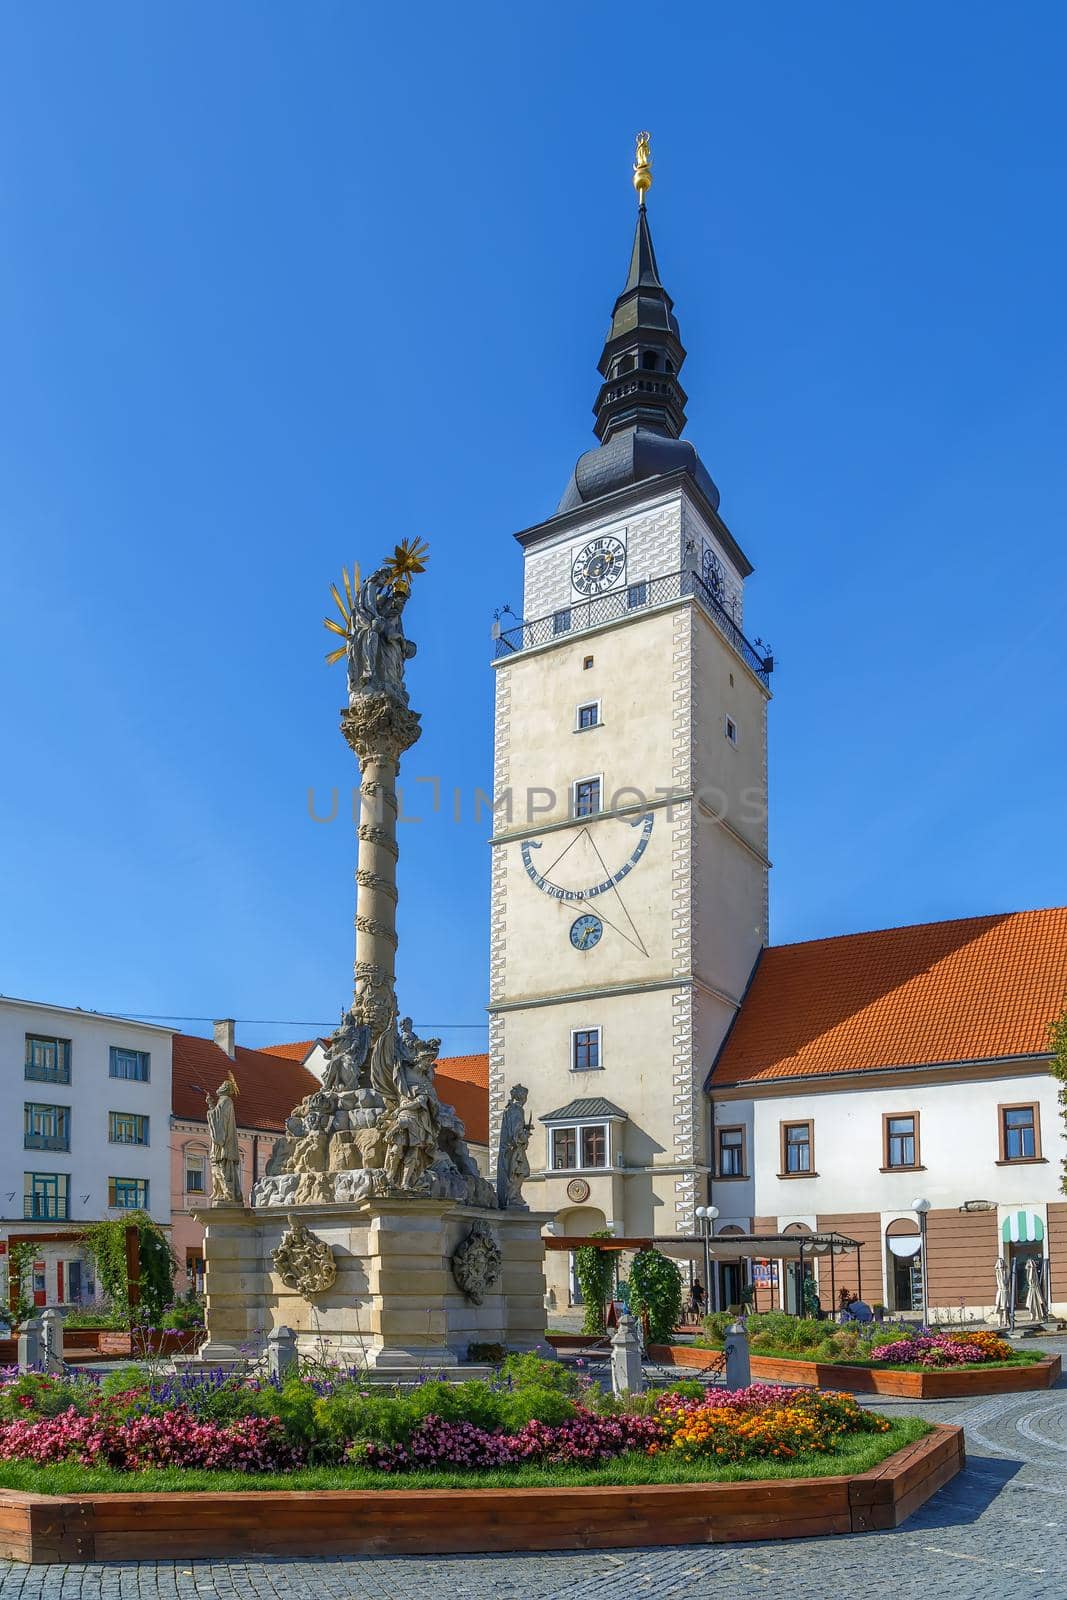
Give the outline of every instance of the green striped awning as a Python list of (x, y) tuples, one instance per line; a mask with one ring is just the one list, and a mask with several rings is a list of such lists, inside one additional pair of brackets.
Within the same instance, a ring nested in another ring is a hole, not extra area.
[(1004, 1242), (1038, 1242), (1044, 1239), (1045, 1230), (1043, 1221), (1037, 1213), (1031, 1210), (1020, 1210), (1005, 1217), (1002, 1226), (1002, 1238)]

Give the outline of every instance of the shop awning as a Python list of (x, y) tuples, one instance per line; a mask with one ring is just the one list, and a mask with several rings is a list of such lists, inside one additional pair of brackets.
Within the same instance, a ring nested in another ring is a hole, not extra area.
[(1005, 1217), (1002, 1226), (1002, 1240), (1007, 1243), (1041, 1242), (1044, 1238), (1045, 1230), (1042, 1218), (1032, 1210), (1019, 1210)]

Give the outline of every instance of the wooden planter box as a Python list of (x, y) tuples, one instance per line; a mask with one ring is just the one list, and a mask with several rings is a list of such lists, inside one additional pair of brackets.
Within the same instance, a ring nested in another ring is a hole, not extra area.
[[(146, 1346), (145, 1335), (132, 1336), (130, 1331), (98, 1329), (74, 1329), (64, 1333), (64, 1358), (73, 1363), (113, 1359), (125, 1359), (144, 1353)], [(194, 1353), (205, 1339), (203, 1328), (190, 1330), (161, 1330), (149, 1340), (148, 1350), (150, 1354), (167, 1357), (179, 1353)], [(0, 1340), (0, 1367), (17, 1364), (18, 1354), (17, 1338)]]
[[(1061, 1370), (1061, 1357), (1051, 1356), (1027, 1365), (966, 1370), (934, 1369), (919, 1372), (890, 1370), (753, 1355), (750, 1359), (752, 1379), (863, 1394), (893, 1395), (916, 1399), (939, 1399), (1022, 1392), (1048, 1388), (1058, 1380)], [(698, 1369), (719, 1364), (723, 1353), (695, 1346), (650, 1346), (649, 1356), (662, 1363)]]
[(745, 1541), (867, 1532), (895, 1527), (961, 1470), (965, 1461), (962, 1429), (940, 1425), (921, 1440), (889, 1456), (881, 1465), (862, 1475), (707, 1484), (507, 1489), (132, 1494), (49, 1497), (0, 1490), (0, 1556), (29, 1563), (197, 1559), (259, 1555), (287, 1556), (349, 1554), (385, 1556), (636, 1547)]

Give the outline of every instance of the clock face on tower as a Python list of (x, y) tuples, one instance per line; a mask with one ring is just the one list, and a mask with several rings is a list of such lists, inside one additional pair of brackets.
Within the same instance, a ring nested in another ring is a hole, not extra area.
[(626, 566), (626, 547), (618, 538), (603, 536), (594, 540), (584, 547), (575, 559), (572, 569), (572, 585), (577, 592), (593, 598), (616, 586), (624, 578)]
[(713, 599), (723, 605), (725, 597), (725, 569), (715, 552), (705, 543), (702, 554), (702, 577)]
[(570, 929), (570, 942), (577, 950), (589, 950), (598, 943), (603, 933), (603, 925), (598, 917), (590, 913), (585, 913), (574, 921)]

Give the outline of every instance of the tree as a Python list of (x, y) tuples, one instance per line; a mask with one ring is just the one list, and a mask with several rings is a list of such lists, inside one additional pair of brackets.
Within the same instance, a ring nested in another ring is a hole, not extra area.
[(173, 1278), (176, 1262), (165, 1233), (146, 1211), (138, 1210), (128, 1213), (122, 1218), (90, 1225), (85, 1231), (84, 1242), (95, 1263), (98, 1282), (111, 1306), (120, 1316), (134, 1320), (126, 1255), (126, 1234), (129, 1227), (136, 1227), (138, 1234), (139, 1260), (139, 1293), (135, 1320), (152, 1325), (157, 1324), (164, 1311), (174, 1300)]
[[(1050, 1069), (1053, 1076), (1060, 1082), (1059, 1099), (1065, 1122), (1067, 1122), (1067, 999), (1059, 1019), (1050, 1024), (1049, 1035), (1053, 1058)], [(1061, 1190), (1067, 1194), (1067, 1159), (1062, 1163), (1061, 1178)]]
[(629, 1277), (631, 1310), (639, 1316), (647, 1316), (650, 1343), (670, 1343), (681, 1312), (682, 1300), (682, 1278), (677, 1264), (653, 1247), (640, 1250), (634, 1258)]

